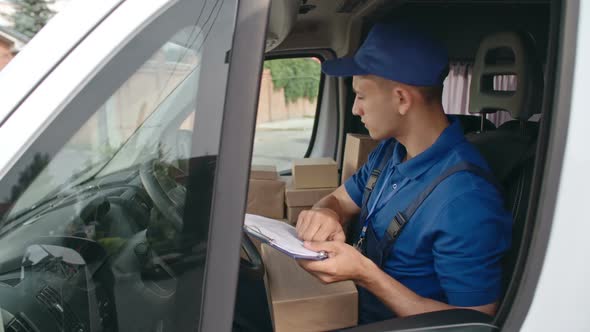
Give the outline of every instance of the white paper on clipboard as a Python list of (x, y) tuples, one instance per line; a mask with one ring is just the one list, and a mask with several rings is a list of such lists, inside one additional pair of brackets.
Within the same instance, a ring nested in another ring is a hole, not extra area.
[(303, 242), (298, 237), (294, 227), (284, 222), (277, 220), (251, 214), (246, 214), (244, 224), (245, 231), (275, 248), (292, 257), (298, 259), (321, 260), (327, 258), (326, 252), (316, 252), (308, 249), (303, 246)]

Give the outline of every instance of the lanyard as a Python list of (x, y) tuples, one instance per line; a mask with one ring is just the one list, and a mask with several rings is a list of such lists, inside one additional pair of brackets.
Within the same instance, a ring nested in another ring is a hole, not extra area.
[(382, 203), (378, 208), (377, 205), (380, 200), (384, 190), (388, 185), (390, 179), (394, 172), (395, 171), (390, 171), (384, 181), (384, 182), (377, 195), (371, 207), (368, 211), (367, 217), (365, 218), (364, 222), (358, 242), (354, 245), (356, 249), (361, 250), (361, 246), (366, 236), (366, 232), (368, 228), (370, 221), (374, 215), (384, 207), (392, 198), (398, 190), (400, 186), (396, 189), (391, 191), (385, 198)]

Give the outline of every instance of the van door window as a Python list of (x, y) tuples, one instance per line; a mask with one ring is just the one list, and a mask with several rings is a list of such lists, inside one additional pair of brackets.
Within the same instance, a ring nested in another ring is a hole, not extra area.
[(308, 57), (304, 58), (292, 58), (268, 60), (264, 62), (264, 68), (261, 82), (257, 120), (252, 162), (255, 164), (276, 166), (278, 170), (290, 169), (292, 160), (305, 157), (311, 143), (320, 96), (321, 63), (318, 57)]

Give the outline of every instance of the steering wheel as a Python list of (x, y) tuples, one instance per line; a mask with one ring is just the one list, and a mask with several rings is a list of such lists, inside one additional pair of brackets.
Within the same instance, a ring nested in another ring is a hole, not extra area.
[(163, 216), (169, 220), (176, 231), (181, 233), (183, 226), (182, 216), (179, 208), (167, 194), (160, 184), (156, 176), (156, 167), (158, 163), (158, 159), (152, 159), (140, 165), (139, 172), (141, 181), (146, 191), (152, 200), (155, 206)]
[[(182, 232), (183, 226), (183, 220), (181, 208), (171, 199), (162, 186), (156, 175), (156, 168), (159, 162), (157, 159), (152, 159), (140, 165), (139, 172), (141, 181), (146, 191), (161, 214), (171, 222), (176, 232)], [(252, 279), (262, 279), (264, 275), (265, 271), (262, 259), (259, 252), (254, 244), (248, 236), (243, 233), (241, 245), (249, 260), (240, 258), (240, 272)]]

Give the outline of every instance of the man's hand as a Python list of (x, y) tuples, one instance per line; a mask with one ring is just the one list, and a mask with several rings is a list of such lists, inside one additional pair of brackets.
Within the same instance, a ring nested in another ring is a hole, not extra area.
[(497, 308), (497, 302), (480, 306), (468, 307), (453, 306), (442, 302), (420, 296), (384, 272), (368, 258), (364, 256), (353, 247), (345, 243), (333, 241), (323, 242), (304, 242), (305, 247), (314, 251), (325, 251), (329, 258), (320, 261), (297, 259), (299, 265), (324, 283), (330, 283), (347, 280), (351, 280), (375, 295), (388, 307), (400, 317), (435, 311), (462, 308), (477, 310), (493, 316)]
[(325, 208), (314, 208), (310, 210), (302, 211), (299, 215), (296, 227), (296, 230), (299, 238), (304, 241), (334, 241), (345, 242), (345, 235), (337, 213), (331, 209)]
[(304, 242), (305, 247), (314, 251), (325, 251), (329, 258), (321, 261), (305, 260), (298, 260), (299, 265), (304, 269), (325, 283), (331, 283), (346, 280), (352, 280), (357, 282), (366, 280), (367, 272), (374, 266), (373, 262), (364, 256), (353, 247), (345, 243), (333, 241), (327, 242)]

